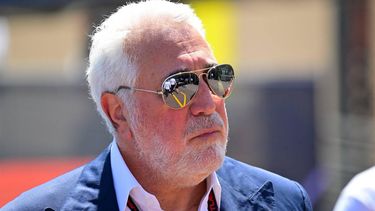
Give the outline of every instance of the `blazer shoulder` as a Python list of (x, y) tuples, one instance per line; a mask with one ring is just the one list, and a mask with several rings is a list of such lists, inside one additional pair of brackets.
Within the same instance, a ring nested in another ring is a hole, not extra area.
[(1, 210), (4, 211), (16, 211), (39, 210), (45, 210), (49, 208), (53, 210), (59, 210), (63, 204), (72, 189), (73, 189), (77, 182), (84, 166), (75, 169), (62, 175), (55, 178), (45, 183), (35, 187), (23, 193), (5, 205)]
[(294, 181), (290, 180), (286, 178), (261, 168), (255, 167), (247, 164), (228, 157), (226, 157), (222, 166), (217, 172), (219, 176), (233, 184), (242, 186), (247, 184), (241, 184), (247, 181), (247, 183), (251, 182), (251, 184), (262, 184), (268, 181), (270, 181), (275, 184), (287, 186), (291, 185), (295, 188)]
[(228, 157), (226, 157), (222, 166), (217, 172), (218, 176), (222, 183), (226, 183), (225, 186), (229, 187), (245, 196), (250, 198), (254, 196), (265, 186), (271, 186), (275, 200), (275, 206), (280, 210), (289, 210), (293, 207), (300, 207), (296, 210), (312, 210), (309, 198), (303, 187), (295, 181), (286, 178), (266, 170), (246, 164)]

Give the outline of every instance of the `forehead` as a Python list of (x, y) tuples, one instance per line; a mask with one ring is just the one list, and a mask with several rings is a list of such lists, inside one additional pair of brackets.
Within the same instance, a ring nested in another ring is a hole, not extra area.
[(163, 26), (147, 28), (143, 31), (139, 31), (136, 42), (132, 42), (133, 44), (137, 43), (137, 47), (133, 49), (137, 59), (136, 63), (138, 67), (138, 76), (137, 81), (147, 80), (151, 78), (156, 79), (160, 85), (162, 79), (177, 70), (186, 69), (191, 70), (203, 68), (208, 64), (217, 63), (208, 44), (202, 36), (194, 29), (191, 26), (179, 24), (166, 24)]

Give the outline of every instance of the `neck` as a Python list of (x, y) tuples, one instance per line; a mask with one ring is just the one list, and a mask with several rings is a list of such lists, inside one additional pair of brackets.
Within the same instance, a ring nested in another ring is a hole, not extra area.
[(138, 168), (129, 168), (137, 180), (146, 191), (154, 195), (158, 200), (162, 209), (166, 211), (173, 210), (179, 210), (183, 211), (192, 210), (198, 210), (199, 205), (201, 200), (206, 192), (207, 188), (206, 179), (201, 180), (198, 184), (189, 182), (185, 183), (181, 180), (174, 178), (167, 179), (162, 177), (155, 172), (151, 172), (145, 173), (145, 166), (141, 174)]
[[(166, 211), (173, 210), (179, 210), (183, 211), (192, 210), (198, 210), (200, 202), (207, 190), (206, 179), (194, 185), (191, 184), (183, 187), (182, 181), (175, 180), (174, 178), (168, 180), (155, 176), (151, 177), (147, 175), (152, 175), (152, 173), (146, 174), (141, 175), (136, 173), (134, 175), (145, 190), (150, 193), (154, 195), (158, 200), (162, 209)], [(142, 176), (146, 175), (145, 177)]]
[(154, 194), (158, 200), (160, 204), (162, 209), (167, 211), (170, 210), (198, 210), (200, 202), (204, 195), (206, 191), (206, 180), (205, 180), (195, 186), (191, 187), (178, 188), (174, 187), (165, 188), (167, 187), (162, 187), (149, 191)]

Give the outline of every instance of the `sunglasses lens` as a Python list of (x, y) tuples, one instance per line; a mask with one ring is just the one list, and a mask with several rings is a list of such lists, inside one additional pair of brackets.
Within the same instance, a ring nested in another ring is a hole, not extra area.
[[(189, 72), (175, 74), (169, 77), (164, 81), (162, 85), (163, 99), (166, 104), (170, 107), (175, 109), (179, 109), (185, 107), (190, 101), (194, 96), (198, 90), (199, 84), (199, 78), (197, 74)], [(222, 64), (224, 65), (219, 65), (212, 68), (207, 72), (207, 81), (210, 88), (216, 95), (222, 98), (227, 98), (230, 94), (232, 85), (234, 77), (234, 71), (232, 67), (227, 64)]]
[(185, 107), (188, 103), (193, 97), (197, 91), (199, 86), (199, 79), (197, 75), (193, 73), (181, 73), (179, 74), (173, 75), (169, 77), (164, 81), (162, 86), (163, 96), (164, 101), (169, 107), (177, 109)]
[(222, 98), (225, 98), (229, 96), (231, 92), (231, 86), (233, 82), (234, 76), (234, 72), (233, 67), (227, 64), (223, 64), (212, 68), (207, 74), (207, 81), (212, 91), (217, 95)]

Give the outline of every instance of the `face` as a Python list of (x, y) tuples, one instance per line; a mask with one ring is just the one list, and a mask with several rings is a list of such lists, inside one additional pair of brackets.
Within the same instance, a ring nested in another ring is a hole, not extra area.
[[(206, 82), (200, 77), (199, 89), (191, 103), (182, 109), (175, 110), (165, 105), (160, 95), (142, 92), (135, 92), (131, 95), (132, 99), (132, 108), (127, 108), (127, 120), (134, 140), (128, 142), (128, 149), (133, 149), (131, 153), (135, 156), (140, 163), (159, 177), (178, 180), (179, 184), (192, 185), (197, 184), (214, 171), (219, 168), (223, 161), (226, 149), (228, 126), (224, 100), (212, 94)], [(164, 79), (169, 75), (177, 70), (195, 70), (204, 68), (208, 65), (217, 63), (211, 51), (206, 42), (197, 32), (190, 28), (183, 28), (175, 25), (172, 32), (164, 32), (160, 36), (156, 35), (151, 39), (144, 42), (143, 49), (140, 49), (139, 75), (134, 87), (153, 90), (159, 90)]]

